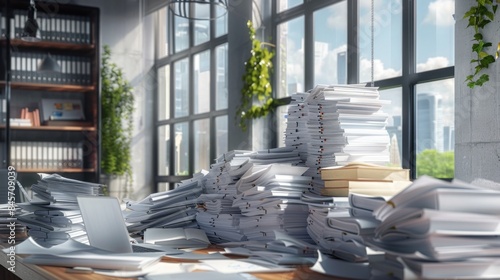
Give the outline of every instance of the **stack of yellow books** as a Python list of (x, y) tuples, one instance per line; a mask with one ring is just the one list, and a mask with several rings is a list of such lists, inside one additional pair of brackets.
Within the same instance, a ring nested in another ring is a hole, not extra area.
[(409, 178), (409, 170), (398, 167), (391, 167), (357, 162), (353, 162), (343, 166), (334, 166), (321, 169), (321, 177), (324, 182), (325, 187), (321, 190), (321, 194), (327, 196), (348, 196), (351, 192), (360, 194), (386, 196), (392, 196), (408, 186), (412, 183)]

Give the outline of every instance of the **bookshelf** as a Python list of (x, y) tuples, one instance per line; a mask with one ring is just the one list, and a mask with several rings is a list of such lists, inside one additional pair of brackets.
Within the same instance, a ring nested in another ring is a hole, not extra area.
[[(58, 173), (67, 177), (94, 182), (99, 181), (99, 129), (100, 109), (99, 91), (100, 85), (99, 76), (99, 9), (92, 7), (35, 1), (37, 11), (36, 18), (40, 30), (41, 40), (37, 42), (26, 41), (21, 39), (30, 1), (24, 0), (10, 0), (9, 12), (4, 1), (0, 2), (0, 52), (1, 56), (0, 69), (0, 111), (2, 115), (0, 122), (0, 154), (4, 164), (15, 166), (19, 176), (36, 177), (36, 173)], [(50, 56), (59, 63), (61, 71), (48, 73), (38, 71), (37, 67), (45, 57)], [(6, 115), (8, 105), (10, 113), (9, 133), (6, 132)], [(10, 83), (6, 81), (7, 58), (10, 62)], [(10, 41), (5, 38), (7, 21), (10, 23)], [(10, 102), (5, 102), (9, 83), (11, 95)], [(10, 44), (10, 60), (5, 49)], [(32, 113), (20, 115), (23, 110)], [(4, 154), (7, 146), (9, 158)], [(77, 111), (81, 117), (73, 117)], [(23, 121), (23, 117), (34, 120)]]

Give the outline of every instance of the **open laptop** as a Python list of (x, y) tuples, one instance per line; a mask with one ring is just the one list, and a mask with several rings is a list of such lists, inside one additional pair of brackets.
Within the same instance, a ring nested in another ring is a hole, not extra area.
[(117, 198), (104, 196), (78, 196), (77, 198), (83, 221), (86, 230), (90, 245), (100, 249), (116, 253), (147, 252), (163, 252), (167, 255), (182, 254), (182, 251), (164, 246), (151, 244), (132, 244), (125, 223), (119, 203)]

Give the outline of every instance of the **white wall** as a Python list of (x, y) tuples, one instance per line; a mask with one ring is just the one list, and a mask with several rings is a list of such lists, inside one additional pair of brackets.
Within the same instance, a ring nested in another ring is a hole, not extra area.
[(75, 0), (64, 2), (79, 5), (96, 7), (100, 8), (100, 36), (101, 52), (103, 45), (109, 45), (112, 52), (112, 61), (122, 68), (125, 75), (134, 88), (136, 108), (134, 119), (134, 134), (132, 142), (132, 154), (133, 184), (125, 195), (133, 199), (139, 199), (151, 193), (154, 187), (153, 182), (152, 157), (153, 147), (153, 96), (156, 77), (153, 73), (154, 55), (154, 47), (153, 20), (152, 15), (144, 15), (143, 6), (143, 0)]
[[(465, 181), (470, 181), (476, 178), (483, 178), (500, 182), (500, 75), (500, 66), (498, 61), (492, 64), (486, 72), (490, 77), (490, 81), (481, 87), (477, 87), (472, 90), (464, 82), (467, 75), (471, 73), (473, 66), (468, 62), (473, 59), (471, 47), (474, 32), (472, 28), (466, 28), (467, 20), (463, 19), (464, 13), (477, 1), (473, 0), (455, 0), (455, 17), (456, 21), (455, 30), (455, 130), (455, 177)], [(495, 21), (489, 24), (483, 34), (485, 40), (493, 43), (493, 47), (488, 50), (491, 54), (495, 52), (497, 43), (499, 42), (498, 31), (500, 27), (500, 14), (497, 10)]]

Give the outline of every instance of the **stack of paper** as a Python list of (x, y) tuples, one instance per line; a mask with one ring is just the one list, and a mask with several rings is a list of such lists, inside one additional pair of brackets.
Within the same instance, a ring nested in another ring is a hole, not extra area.
[(407, 266), (422, 278), (455, 278), (460, 277), (474, 279), (500, 277), (500, 264), (497, 260), (500, 256), (500, 209), (500, 191), (456, 181), (448, 182), (426, 177), (420, 177), (415, 183), (393, 197), (386, 203), (374, 211), (375, 217), (382, 223), (376, 228), (374, 238), (371, 245), (402, 258)]
[(124, 216), (127, 226), (128, 232), (142, 234), (145, 229), (154, 227), (159, 228), (198, 227), (196, 220), (196, 207), (198, 198), (202, 192), (203, 181), (207, 171), (202, 170), (201, 172), (194, 174), (192, 178), (184, 180), (177, 184), (175, 188), (164, 192), (154, 193), (139, 201), (128, 201), (124, 212)]
[(240, 208), (232, 206), (234, 198), (237, 194), (236, 183), (240, 178), (253, 164), (251, 157), (256, 152), (239, 150), (241, 151), (230, 151), (219, 156), (211, 167), (204, 183), (204, 189), (206, 193), (201, 195), (198, 200), (199, 205), (196, 219), (201, 229), (205, 231), (210, 241), (215, 244), (226, 242), (247, 240), (239, 228), (241, 213)]
[(347, 196), (351, 193), (365, 194), (370, 195), (392, 196), (399, 192), (411, 184), (409, 177), (409, 170), (398, 167), (392, 167), (356, 162), (352, 162), (342, 166), (336, 166), (321, 168), (321, 177), (324, 182), (324, 188), (320, 190), (322, 195), (331, 196)]
[[(308, 220), (308, 229), (310, 234), (323, 252), (350, 262), (363, 262), (380, 253), (372, 252), (365, 244), (365, 237), (372, 238), (374, 229), (378, 225), (378, 221), (372, 216), (368, 215), (360, 217), (351, 215), (352, 204), (348, 198), (342, 197), (335, 197), (335, 201), (339, 200), (339, 206), (326, 208), (322, 207), (310, 206), (310, 214)], [(364, 209), (365, 213), (370, 211)]]
[(301, 175), (309, 168), (284, 164), (270, 164), (268, 165), (255, 165), (246, 172), (237, 183), (238, 194), (234, 200), (232, 205), (240, 208), (242, 215), (240, 222), (240, 228), (249, 240), (269, 241), (275, 239), (274, 234), (275, 230), (284, 232), (291, 236), (301, 240), (311, 241), (306, 229), (307, 222), (308, 206), (300, 200), (302, 193), (310, 188), (311, 177)]
[(305, 100), (309, 94), (307, 93), (296, 93), (291, 96), (291, 101), (289, 105), (288, 110), (286, 117), (286, 127), (285, 131), (284, 140), (285, 146), (290, 147), (294, 147), (298, 151), (301, 158), (304, 163), (307, 158), (307, 144), (309, 141), (309, 134), (307, 130), (307, 113), (308, 115), (307, 103), (305, 103)]
[(307, 142), (307, 155), (305, 165), (311, 168), (304, 174), (313, 178), (313, 191), (319, 194), (324, 185), (320, 177), (320, 169), (326, 167), (346, 164), (353, 161), (360, 161), (369, 163), (384, 164), (389, 163), (389, 136), (386, 130), (386, 126), (388, 115), (381, 111), (382, 105), (389, 103), (380, 99), (377, 88), (360, 85), (319, 85), (312, 89), (302, 103), (303, 95), (295, 97), (288, 116), (286, 134), (290, 139), (285, 141), (287, 146), (300, 147)]
[(18, 217), (19, 221), (28, 227), (28, 235), (40, 243), (53, 244), (59, 244), (71, 238), (84, 243), (88, 243), (88, 241), (76, 197), (82, 195), (90, 195), (97, 196), (102, 195), (102, 185), (80, 181), (63, 177), (57, 174), (39, 174), (40, 178), (37, 183), (32, 185), (33, 199), (26, 203), (18, 203), (20, 207), (27, 211), (27, 213)]
[(21, 208), (19, 208), (16, 204), (12, 203), (13, 204), (0, 204), (0, 242), (7, 243), (9, 242), (9, 239), (22, 240), (26, 237), (26, 227), (20, 223), (16, 218), (23, 213)]

